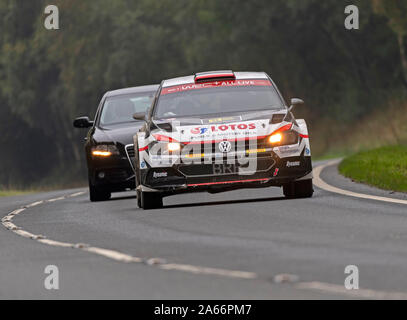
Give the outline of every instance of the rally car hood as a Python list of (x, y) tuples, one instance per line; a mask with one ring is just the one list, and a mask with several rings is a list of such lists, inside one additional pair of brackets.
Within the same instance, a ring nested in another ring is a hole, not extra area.
[(177, 141), (190, 143), (206, 141), (214, 141), (232, 139), (237, 139), (251, 137), (264, 137), (281, 127), (285, 123), (284, 119), (287, 113), (287, 108), (280, 110), (270, 110), (258, 112), (248, 112), (237, 114), (230, 114), (221, 116), (193, 118), (179, 118), (160, 120), (155, 120), (154, 123), (158, 129), (155, 133), (161, 133), (167, 136), (169, 135)]

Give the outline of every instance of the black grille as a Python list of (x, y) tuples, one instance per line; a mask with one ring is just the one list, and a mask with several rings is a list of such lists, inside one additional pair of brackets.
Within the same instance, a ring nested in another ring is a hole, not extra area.
[(105, 177), (104, 179), (112, 183), (118, 183), (123, 182), (130, 178), (131, 177), (131, 173), (126, 170), (115, 169), (111, 169), (109, 170), (105, 170)]
[(130, 158), (134, 158), (135, 156), (135, 151), (134, 146), (128, 146), (126, 147), (128, 155)]
[(135, 162), (135, 150), (134, 145), (130, 145), (126, 146), (126, 151), (128, 158), (128, 159), (133, 170), (134, 172), (135, 170), (134, 166)]
[(197, 175), (212, 175), (213, 173), (213, 165), (211, 164), (203, 164), (199, 165), (188, 165), (180, 166), (179, 171), (181, 171), (184, 175), (188, 176)]
[[(214, 175), (213, 164), (207, 164), (201, 163), (203, 164), (190, 164), (180, 165), (178, 169), (182, 173), (186, 176), (207, 176)], [(266, 171), (270, 169), (274, 165), (275, 161), (270, 158), (258, 158), (257, 161), (256, 171)], [(248, 163), (245, 165), (241, 165), (241, 169), (248, 168)], [(238, 162), (235, 164), (238, 165)]]

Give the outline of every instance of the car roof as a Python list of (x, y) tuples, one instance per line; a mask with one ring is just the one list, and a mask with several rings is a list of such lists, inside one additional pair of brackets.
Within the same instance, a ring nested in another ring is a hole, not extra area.
[[(163, 87), (169, 87), (179, 85), (195, 83), (195, 75), (189, 75), (191, 76), (187, 76), (169, 79), (163, 81), (162, 86)], [(255, 79), (268, 79), (268, 75), (264, 72), (234, 72), (234, 74), (236, 78), (236, 80)], [(217, 73), (222, 71), (213, 71), (213, 73)]]
[(159, 85), (144, 85), (146, 86), (141, 86), (126, 88), (119, 89), (111, 91), (109, 91), (106, 93), (106, 97), (110, 97), (115, 96), (128, 94), (146, 92), (156, 92), (159, 87)]

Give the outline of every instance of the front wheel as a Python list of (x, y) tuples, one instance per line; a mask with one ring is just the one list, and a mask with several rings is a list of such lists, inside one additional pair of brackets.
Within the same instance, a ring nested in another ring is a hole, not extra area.
[(136, 189), (137, 203), (138, 208), (142, 208), (141, 199), (141, 191), (137, 190)]
[(141, 191), (138, 193), (140, 196), (141, 208), (145, 209), (143, 210), (162, 208), (163, 206), (163, 199), (161, 195), (161, 194), (154, 192), (145, 192)]
[(313, 191), (314, 193), (312, 179), (307, 179), (309, 180), (304, 180), (291, 182), (283, 186), (283, 192), (286, 198), (309, 198), (313, 196)]

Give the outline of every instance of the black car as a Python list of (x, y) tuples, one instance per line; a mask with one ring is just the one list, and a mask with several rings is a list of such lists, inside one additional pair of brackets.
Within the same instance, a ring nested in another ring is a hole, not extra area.
[(133, 118), (134, 113), (145, 113), (151, 104), (159, 85), (143, 86), (123, 89), (107, 92), (102, 98), (96, 113), (94, 121), (90, 121), (88, 117), (83, 117), (77, 118), (74, 122), (74, 127), (79, 128), (90, 128), (86, 140), (85, 148), (87, 161), (90, 196), (90, 201), (102, 201), (110, 199), (112, 192), (118, 192), (136, 188), (135, 187), (134, 148), (133, 141), (133, 137), (144, 123), (143, 121), (138, 121)]

